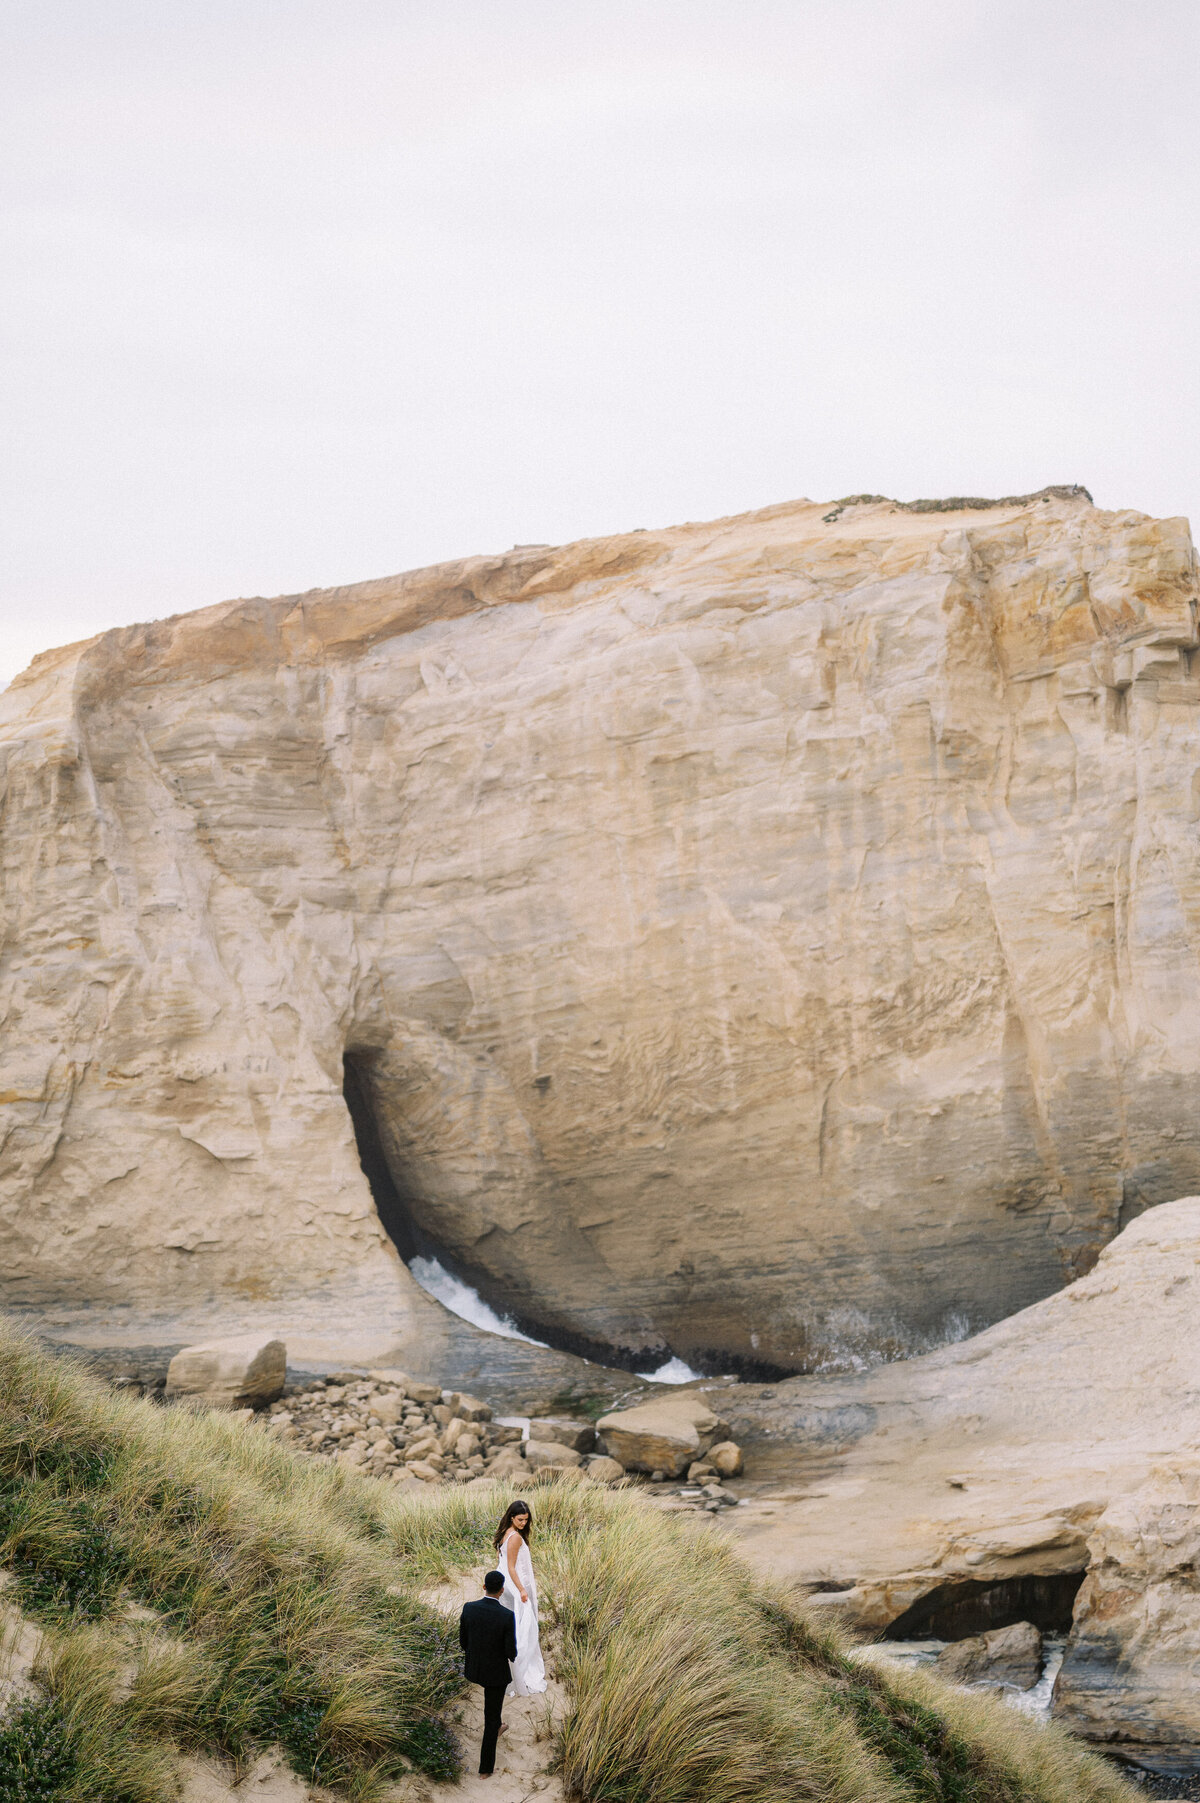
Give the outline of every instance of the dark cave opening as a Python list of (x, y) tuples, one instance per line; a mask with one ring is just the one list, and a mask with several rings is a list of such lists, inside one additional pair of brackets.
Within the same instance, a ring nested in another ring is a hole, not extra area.
[[(463, 1265), (424, 1225), (425, 1202), (418, 1189), (406, 1186), (402, 1170), (399, 1174), (386, 1154), (377, 1119), (371, 1076), (372, 1053), (368, 1050), (346, 1051), (343, 1056), (343, 1093), (355, 1135), (360, 1164), (367, 1179), (380, 1221), (404, 1263), (410, 1267), (415, 1259), (435, 1260), (445, 1273), (469, 1287), (494, 1313), (514, 1324), (522, 1335), (565, 1351), (577, 1351), (576, 1347), (552, 1336), (540, 1322), (527, 1322), (486, 1277)], [(585, 1356), (596, 1357), (596, 1348), (589, 1347)], [(450, 1307), (444, 1298), (435, 1298)]]
[(416, 1256), (439, 1256), (437, 1250), (421, 1232), (418, 1224), (419, 1198), (398, 1186), (389, 1165), (377, 1124), (365, 1067), (370, 1063), (370, 1053), (345, 1051), (343, 1062), (343, 1093), (354, 1131), (361, 1166), (368, 1182), (382, 1224), (406, 1265)]
[[(355, 1136), (360, 1164), (368, 1182), (381, 1224), (407, 1266), (422, 1258), (436, 1262), (448, 1276), (467, 1286), (492, 1313), (515, 1328), (520, 1338), (611, 1368), (635, 1372), (671, 1359), (672, 1352), (665, 1344), (626, 1347), (596, 1341), (555, 1321), (532, 1315), (490, 1275), (457, 1259), (428, 1227), (429, 1205), (418, 1186), (406, 1186), (404, 1169), (388, 1158), (378, 1119), (372, 1049), (358, 1048), (343, 1053), (343, 1093)], [(448, 1299), (432, 1292), (442, 1305), (486, 1332), (491, 1325), (455, 1307)]]
[(1066, 1633), (1071, 1629), (1074, 1600), (1085, 1575), (1082, 1570), (1045, 1576), (1025, 1575), (1001, 1579), (949, 1582), (931, 1590), (888, 1626), (883, 1637), (888, 1640), (936, 1639), (956, 1641), (1027, 1620), (1044, 1633)]

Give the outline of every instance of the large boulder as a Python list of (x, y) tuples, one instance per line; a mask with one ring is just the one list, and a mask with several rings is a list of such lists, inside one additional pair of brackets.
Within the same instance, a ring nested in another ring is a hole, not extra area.
[(667, 1477), (681, 1474), (723, 1433), (723, 1424), (703, 1397), (689, 1392), (659, 1397), (631, 1409), (607, 1414), (596, 1425), (608, 1454), (628, 1470), (647, 1472), (661, 1471)]
[(182, 1349), (170, 1360), (165, 1387), (166, 1398), (216, 1409), (262, 1408), (279, 1399), (286, 1383), (287, 1352), (283, 1340), (256, 1334), (220, 1339)]
[(427, 1245), (532, 1335), (650, 1371), (671, 1352), (721, 1368), (845, 1369), (1011, 1313), (1080, 1273), (1133, 1212), (1200, 1185), (1195, 1072), (1200, 1067), (1199, 862), (1195, 845), (1196, 563), (1186, 522), (1096, 509), (1079, 489), (998, 502), (789, 504), (717, 522), (478, 558), (336, 590), (234, 601), (46, 653), (0, 695), (0, 935), (5, 977), (0, 1073), (0, 1301), (52, 1314), (58, 1338), (144, 1345), (204, 1337), (268, 1301), (292, 1347), (466, 1381), (509, 1360), (552, 1370), (558, 1354), (481, 1335), (428, 1300), (400, 1261)]
[(1074, 1624), (1054, 1695), (1054, 1718), (1071, 1731), (1140, 1766), (1163, 1772), (1191, 1772), (1200, 1762), (1200, 1516), (1200, 1457), (1174, 1458), (1153, 1470), (1144, 1485), (1112, 1502), (1099, 1519), (1089, 1539), (1089, 1569), (1075, 1604)]

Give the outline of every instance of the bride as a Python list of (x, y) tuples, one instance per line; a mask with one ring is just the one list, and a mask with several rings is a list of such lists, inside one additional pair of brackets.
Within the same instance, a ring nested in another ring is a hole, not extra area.
[(532, 1515), (528, 1504), (517, 1499), (507, 1509), (494, 1538), (505, 1583), (501, 1602), (516, 1613), (517, 1659), (511, 1662), (512, 1681), (508, 1695), (523, 1696), (544, 1691), (546, 1687), (545, 1671), (540, 1649), (537, 1606), (537, 1594), (528, 1542), (532, 1524)]

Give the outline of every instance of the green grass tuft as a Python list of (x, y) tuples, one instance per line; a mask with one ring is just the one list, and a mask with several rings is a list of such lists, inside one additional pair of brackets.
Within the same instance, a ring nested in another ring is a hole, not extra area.
[(62, 1716), (54, 1706), (41, 1703), (25, 1703), (0, 1726), (0, 1796), (8, 1803), (51, 1803), (62, 1796), (75, 1776), (77, 1762)]

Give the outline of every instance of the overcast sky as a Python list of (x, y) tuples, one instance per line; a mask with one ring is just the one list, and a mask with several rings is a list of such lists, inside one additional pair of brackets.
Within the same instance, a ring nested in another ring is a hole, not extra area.
[(47, 645), (236, 595), (281, 592), (365, 578), (464, 554), (720, 515), (797, 496), (1001, 494), (1079, 480), (1105, 505), (1174, 514), (1200, 507), (1197, 79), (1200, 9), (1193, 0), (788, 0), (0, 0), (0, 433), (3, 437), (0, 679)]

